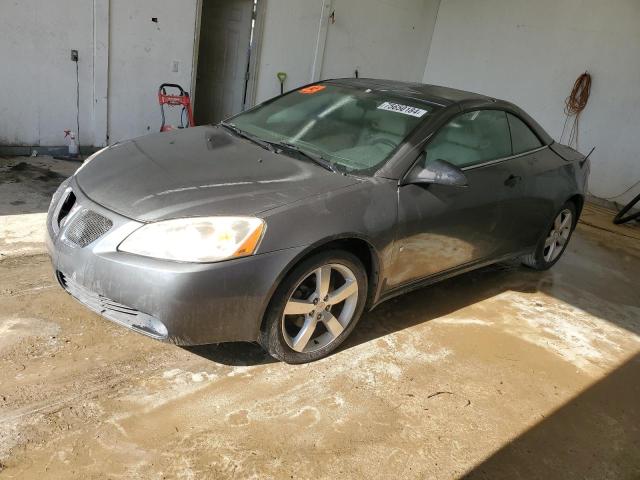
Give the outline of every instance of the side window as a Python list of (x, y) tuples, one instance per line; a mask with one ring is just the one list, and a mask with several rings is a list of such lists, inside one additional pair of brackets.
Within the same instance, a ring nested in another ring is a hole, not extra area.
[(534, 133), (523, 121), (511, 114), (507, 114), (510, 128), (513, 146), (513, 154), (520, 154), (540, 147), (543, 145)]
[(507, 120), (506, 113), (502, 111), (492, 110), (480, 110), (460, 115), (454, 119), (437, 132), (435, 136), (428, 144), (426, 148), (426, 156), (427, 162), (438, 159), (444, 160), (459, 167), (464, 167), (506, 157), (511, 156), (511, 142)]

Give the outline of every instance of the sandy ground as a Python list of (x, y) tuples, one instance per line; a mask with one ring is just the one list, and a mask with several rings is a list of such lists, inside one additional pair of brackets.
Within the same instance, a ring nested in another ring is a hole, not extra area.
[(45, 253), (44, 243), (46, 213), (52, 195), (63, 180), (74, 173), (81, 162), (57, 160), (49, 156), (38, 157), (0, 157), (0, 259), (20, 255), (31, 255)]
[(0, 265), (0, 479), (237, 478), (332, 478), (640, 479), (640, 245), (636, 227), (610, 232), (601, 210), (589, 208), (563, 259), (549, 272), (537, 273), (510, 263), (483, 269), (392, 300), (366, 315), (344, 347), (331, 357), (304, 367), (275, 363), (252, 344), (228, 344), (187, 350), (157, 342), (121, 328), (89, 312), (54, 284), (46, 256), (7, 256)]

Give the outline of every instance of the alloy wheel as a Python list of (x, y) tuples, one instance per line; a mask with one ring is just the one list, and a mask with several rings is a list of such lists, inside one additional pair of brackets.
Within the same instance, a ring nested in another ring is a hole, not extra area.
[(281, 321), (283, 337), (289, 347), (298, 352), (310, 353), (325, 347), (334, 342), (347, 327), (352, 320), (357, 306), (359, 286), (354, 272), (344, 265), (332, 263), (324, 265), (308, 273), (298, 282), (285, 306)]
[(573, 223), (572, 216), (572, 212), (568, 209), (564, 209), (558, 214), (550, 231), (545, 241), (543, 252), (544, 260), (549, 263), (557, 259), (562, 252), (570, 236)]

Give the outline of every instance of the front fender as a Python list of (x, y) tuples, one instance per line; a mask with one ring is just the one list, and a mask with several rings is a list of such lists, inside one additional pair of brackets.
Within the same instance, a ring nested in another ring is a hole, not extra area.
[(289, 270), (302, 259), (326, 245), (340, 240), (358, 240), (369, 245), (375, 267), (376, 277), (374, 282), (376, 288), (373, 294), (374, 301), (379, 297), (384, 285), (383, 279), (393, 260), (393, 245), (396, 233), (397, 217), (397, 181), (380, 178), (370, 178), (349, 187), (308, 198), (289, 205), (268, 211), (263, 216), (268, 227), (257, 253), (265, 253), (283, 249), (304, 247), (299, 255), (293, 260), (277, 283), (281, 281)]

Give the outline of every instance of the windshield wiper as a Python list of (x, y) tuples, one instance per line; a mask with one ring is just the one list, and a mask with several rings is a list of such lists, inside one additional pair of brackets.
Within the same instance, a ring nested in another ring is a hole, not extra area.
[(293, 144), (285, 142), (273, 142), (272, 145), (282, 149), (290, 150), (295, 152), (301, 155), (310, 160), (314, 163), (332, 172), (336, 173), (340, 173), (334, 164), (326, 159), (320, 155), (313, 154), (308, 152)]
[(244, 131), (233, 125), (225, 122), (221, 122), (220, 125), (240, 137), (248, 140), (256, 144), (265, 149), (273, 152), (274, 150), (273, 146), (268, 142), (262, 140), (256, 136)]

